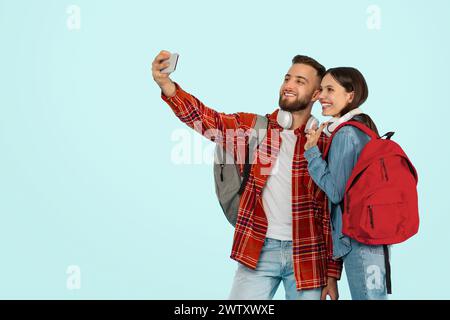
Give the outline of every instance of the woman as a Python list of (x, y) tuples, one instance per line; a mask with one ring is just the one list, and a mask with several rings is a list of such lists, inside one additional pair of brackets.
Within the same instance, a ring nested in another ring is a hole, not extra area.
[[(380, 299), (387, 299), (385, 283), (385, 264), (383, 246), (375, 246), (363, 244), (342, 234), (342, 213), (340, 204), (344, 197), (345, 187), (348, 180), (361, 152), (365, 145), (371, 138), (357, 128), (350, 126), (342, 127), (333, 137), (326, 162), (322, 159), (322, 155), (317, 146), (317, 142), (327, 123), (323, 123), (318, 130), (312, 130), (308, 132), (305, 147), (305, 157), (308, 162), (308, 170), (315, 183), (328, 195), (332, 227), (333, 245), (333, 259), (342, 259), (350, 288), (352, 299), (357, 300)], [(322, 116), (332, 116), (335, 120), (346, 115), (358, 114), (352, 117), (352, 121), (358, 121), (366, 125), (379, 136), (376, 126), (368, 115), (356, 112), (358, 107), (364, 103), (368, 96), (368, 88), (365, 80), (361, 73), (354, 68), (342, 67), (328, 70), (322, 80), (319, 100), (322, 106)]]

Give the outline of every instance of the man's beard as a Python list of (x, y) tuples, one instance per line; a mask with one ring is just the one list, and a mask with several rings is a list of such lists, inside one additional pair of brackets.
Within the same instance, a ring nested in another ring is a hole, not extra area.
[(282, 110), (290, 112), (294, 112), (304, 110), (308, 107), (311, 101), (311, 97), (307, 98), (301, 98), (296, 100), (292, 102), (288, 102), (286, 100), (288, 99), (283, 99), (283, 95), (280, 95), (279, 100), (279, 106)]

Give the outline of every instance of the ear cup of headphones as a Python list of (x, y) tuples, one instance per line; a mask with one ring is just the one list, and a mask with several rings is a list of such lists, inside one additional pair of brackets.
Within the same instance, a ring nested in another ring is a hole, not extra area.
[(328, 125), (325, 127), (323, 132), (329, 137), (339, 125), (350, 120), (356, 115), (361, 114), (362, 112), (359, 108), (355, 108), (343, 116), (339, 118), (334, 117), (328, 121)]
[(319, 126), (319, 122), (312, 114), (306, 124), (305, 129), (305, 133), (312, 129), (317, 130)]
[(285, 129), (290, 129), (292, 125), (293, 119), (293, 117), (291, 113), (280, 109), (277, 116), (277, 121), (280, 126)]
[(323, 132), (329, 137), (331, 136), (334, 129), (330, 128), (333, 126), (337, 119), (335, 118), (330, 119), (332, 120), (326, 121), (329, 123), (324, 127)]

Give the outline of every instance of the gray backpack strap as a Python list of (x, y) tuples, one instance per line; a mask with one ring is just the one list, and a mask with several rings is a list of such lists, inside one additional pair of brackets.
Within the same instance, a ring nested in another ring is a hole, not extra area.
[(252, 134), (249, 141), (249, 163), (253, 163), (253, 160), (254, 152), (259, 145), (261, 144), (265, 137), (267, 133), (268, 120), (265, 116), (257, 115), (256, 122), (253, 128), (253, 133), (257, 135), (256, 136)]
[(241, 186), (238, 192), (239, 196), (244, 192), (246, 185), (250, 175), (251, 167), (253, 163), (253, 158), (257, 147), (261, 144), (265, 137), (267, 133), (268, 120), (265, 116), (257, 115), (256, 122), (253, 128), (252, 134), (249, 139), (248, 148), (246, 154), (245, 162), (243, 172), (243, 178)]

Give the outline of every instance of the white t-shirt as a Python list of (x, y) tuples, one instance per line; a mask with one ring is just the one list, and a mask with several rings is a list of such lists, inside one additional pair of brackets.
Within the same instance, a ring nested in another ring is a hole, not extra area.
[(281, 240), (292, 240), (292, 164), (297, 138), (293, 130), (284, 130), (280, 132), (281, 138), (281, 144), (279, 153), (271, 173), (263, 190), (262, 199), (264, 208), (268, 221), (268, 229), (265, 237)]

